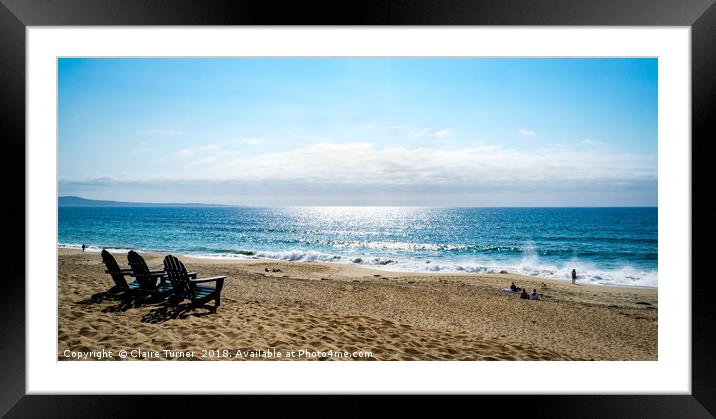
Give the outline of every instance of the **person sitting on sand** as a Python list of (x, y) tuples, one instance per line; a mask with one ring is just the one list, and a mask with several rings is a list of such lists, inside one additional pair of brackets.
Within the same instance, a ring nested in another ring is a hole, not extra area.
[(520, 295), (520, 299), (530, 299), (530, 297), (528, 293), (527, 294), (526, 289), (523, 288)]
[(530, 299), (533, 300), (539, 300), (539, 297), (537, 292), (536, 289), (533, 289), (532, 293), (530, 295)]
[(511, 284), (510, 288), (513, 292), (517, 292), (519, 290), (516, 286), (514, 282), (514, 280)]

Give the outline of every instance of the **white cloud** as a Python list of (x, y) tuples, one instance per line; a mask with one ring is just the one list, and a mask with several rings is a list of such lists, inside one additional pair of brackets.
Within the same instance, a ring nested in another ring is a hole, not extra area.
[(143, 193), (155, 200), (158, 189), (169, 199), (203, 202), (221, 202), (260, 205), (504, 205), (652, 205), (655, 201), (657, 178), (656, 156), (610, 152), (607, 148), (587, 148), (578, 143), (570, 145), (546, 146), (536, 150), (521, 150), (492, 145), (472, 145), (458, 148), (387, 146), (369, 142), (338, 143), (322, 142), (279, 151), (247, 153), (245, 146), (206, 145), (179, 150), (173, 155), (171, 164), (157, 166), (157, 171), (139, 174), (135, 171), (95, 174), (78, 177), (60, 176), (62, 191), (81, 195), (87, 191), (134, 196)]
[(159, 129), (154, 128), (147, 131), (147, 133), (153, 136), (162, 137), (172, 137), (177, 136), (182, 134), (182, 132), (180, 131), (175, 130)]
[(181, 150), (177, 151), (177, 155), (181, 157), (188, 158), (193, 158), (199, 155), (205, 155), (214, 153), (214, 152), (222, 150), (222, 146), (218, 145), (206, 145), (200, 146), (186, 148)]
[(442, 129), (444, 130), (437, 131), (432, 135), (435, 137), (446, 137), (450, 135), (451, 135), (451, 131), (448, 129)]
[[(379, 133), (381, 132), (394, 137), (396, 136), (414, 138), (445, 138), (450, 136), (453, 134), (452, 130), (448, 128), (438, 129), (401, 124), (393, 125), (380, 125), (373, 123), (367, 123), (360, 126), (360, 129), (374, 133)], [(317, 140), (318, 138), (314, 136), (313, 140)]]
[(537, 134), (535, 131), (527, 129), (521, 129), (517, 132), (520, 134), (524, 136), (534, 137), (538, 135)]
[(186, 161), (179, 167), (190, 167), (200, 170), (185, 171), (154, 176), (142, 180), (215, 180), (269, 183), (293, 182), (307, 185), (324, 184), (400, 186), (413, 185), (468, 187), (478, 185), (546, 185), (552, 183), (574, 182), (579, 183), (600, 181), (619, 182), (656, 180), (657, 174), (656, 157), (581, 149), (577, 147), (547, 147), (536, 150), (518, 150), (501, 146), (479, 145), (457, 148), (382, 146), (367, 142), (342, 143), (322, 142), (287, 150), (253, 154), (248, 158), (244, 150), (215, 145), (209, 145), (179, 150), (175, 156)]
[(413, 131), (411, 136), (416, 137), (444, 138), (450, 136), (452, 132), (448, 129), (435, 130), (430, 128), (424, 128), (418, 129)]
[(259, 145), (264, 143), (266, 141), (262, 138), (255, 137), (253, 138), (246, 138), (241, 140), (241, 143), (248, 145)]

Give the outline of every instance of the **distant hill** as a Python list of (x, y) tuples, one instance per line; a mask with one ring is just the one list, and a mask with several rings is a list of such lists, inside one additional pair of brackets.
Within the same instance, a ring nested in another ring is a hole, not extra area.
[(58, 206), (61, 207), (228, 207), (228, 205), (195, 203), (146, 203), (128, 202), (101, 200), (97, 200), (87, 199), (75, 196), (60, 196), (58, 199)]

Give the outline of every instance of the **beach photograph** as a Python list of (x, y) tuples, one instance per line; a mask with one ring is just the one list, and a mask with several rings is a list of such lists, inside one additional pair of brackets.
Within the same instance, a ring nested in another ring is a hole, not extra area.
[(652, 58), (299, 57), (245, 58), (58, 58), (57, 311), (57, 361), (658, 361), (658, 59)]

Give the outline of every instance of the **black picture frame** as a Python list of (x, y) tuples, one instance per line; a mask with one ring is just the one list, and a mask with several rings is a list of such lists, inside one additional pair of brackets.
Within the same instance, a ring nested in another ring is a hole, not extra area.
[[(0, 299), (0, 414), (9, 417), (144, 417), (155, 406), (167, 417), (176, 409), (178, 416), (205, 415), (218, 403), (248, 409), (247, 404), (312, 411), (316, 408), (316, 401), (290, 396), (257, 396), (237, 401), (235, 396), (151, 396), (25, 395), (25, 265), (18, 256), (21, 242), (24, 254), (32, 249), (25, 249), (25, 184), (17, 180), (25, 168), (25, 119), (25, 30), (27, 26), (120, 25), (514, 25), (686, 26), (691, 28), (692, 86), (692, 156), (704, 156), (703, 149), (714, 129), (716, 109), (716, 11), (713, 0), (582, 0), (515, 1), (427, 0), (320, 2), (289, 2), (285, 4), (256, 0), (221, 1), (213, 0), (0, 0), (0, 136), (6, 161), (0, 165), (4, 181), (5, 205), (0, 206), (7, 242), (13, 245), (3, 255), (4, 274)], [(713, 417), (716, 413), (716, 334), (714, 330), (716, 311), (709, 301), (711, 292), (696, 292), (710, 287), (708, 276), (702, 277), (694, 269), (692, 277), (692, 390), (690, 395), (529, 395), (519, 396), (520, 412), (536, 417)], [(342, 396), (343, 411), (350, 415), (373, 413), (363, 401), (352, 396)], [(484, 411), (480, 406), (496, 403), (504, 406), (506, 396), (475, 396), (469, 411)], [(405, 405), (427, 412), (434, 399), (412, 397)], [(702, 247), (692, 246), (694, 265), (701, 266), (707, 258)], [(698, 172), (692, 159), (693, 186), (705, 178), (706, 172)], [(439, 403), (443, 414), (459, 404), (453, 400)], [(324, 409), (313, 412), (323, 416), (334, 416)], [(693, 195), (691, 206), (706, 198)], [(692, 224), (703, 219), (692, 215)], [(697, 231), (710, 231), (702, 226)]]

